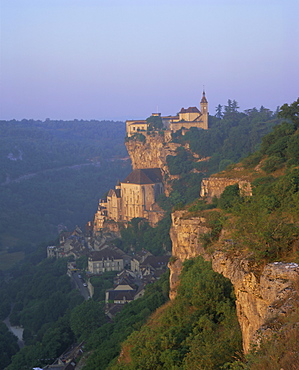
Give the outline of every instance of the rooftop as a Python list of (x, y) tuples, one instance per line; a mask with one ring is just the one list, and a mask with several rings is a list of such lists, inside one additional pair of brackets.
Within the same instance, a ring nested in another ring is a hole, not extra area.
[(143, 184), (152, 184), (162, 182), (162, 177), (161, 170), (158, 168), (154, 168), (152, 169), (137, 169), (132, 171), (125, 179), (122, 183)]
[(197, 107), (190, 107), (186, 109), (184, 108), (181, 109), (180, 113), (200, 113), (200, 112)]

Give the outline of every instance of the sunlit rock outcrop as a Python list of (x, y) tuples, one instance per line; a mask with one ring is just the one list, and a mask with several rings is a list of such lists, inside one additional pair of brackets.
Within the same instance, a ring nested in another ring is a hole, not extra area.
[[(171, 238), (173, 243), (172, 258), (170, 265), (170, 299), (175, 297), (183, 262), (187, 259), (201, 255), (207, 260), (211, 260), (214, 271), (222, 274), (232, 282), (236, 297), (236, 307), (243, 338), (243, 346), (245, 353), (249, 350), (251, 343), (257, 344), (264, 333), (269, 334), (272, 330), (271, 324), (276, 318), (287, 314), (294, 310), (294, 306), (296, 302), (296, 283), (299, 277), (299, 268), (297, 264), (277, 262), (271, 263), (264, 266), (259, 266), (247, 255), (219, 248), (221, 242), (217, 244), (218, 249), (210, 254), (204, 249), (200, 240), (200, 235), (209, 231), (204, 217), (189, 217), (185, 211), (177, 211), (172, 214)], [(223, 237), (222, 243), (224, 248), (226, 242)]]

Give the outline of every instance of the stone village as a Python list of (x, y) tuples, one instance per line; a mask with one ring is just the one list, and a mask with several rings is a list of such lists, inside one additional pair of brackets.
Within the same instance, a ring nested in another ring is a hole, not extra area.
[[(111, 318), (127, 303), (142, 296), (146, 285), (155, 281), (166, 269), (170, 257), (170, 253), (158, 257), (143, 249), (136, 253), (127, 254), (113, 244), (113, 239), (120, 237), (120, 224), (124, 227), (134, 218), (141, 218), (147, 220), (151, 226), (155, 226), (164, 216), (164, 211), (157, 205), (157, 197), (164, 192), (163, 172), (160, 168), (155, 167), (151, 168), (136, 168), (122, 181), (118, 181), (114, 189), (109, 190), (105, 199), (101, 199), (93, 220), (88, 223), (84, 232), (77, 226), (73, 232), (61, 232), (59, 240), (59, 246), (47, 246), (47, 258), (73, 257), (74, 261), (84, 255), (88, 258), (88, 265), (86, 273), (87, 283), (90, 296), (92, 297), (94, 290), (89, 277), (100, 275), (105, 272), (112, 271), (117, 272), (114, 287), (106, 291), (106, 314)], [(171, 133), (181, 129), (187, 130), (194, 126), (200, 129), (208, 129), (208, 104), (204, 91), (200, 103), (200, 110), (196, 107), (182, 108), (176, 116), (162, 116), (159, 112), (151, 115), (162, 122), (165, 139), (171, 140)], [(133, 138), (138, 134), (147, 134), (150, 125), (147, 120), (127, 120), (126, 125), (127, 138)], [(75, 270), (75, 262), (69, 264), (69, 275)]]
[[(142, 296), (146, 285), (157, 280), (167, 267), (171, 252), (167, 252), (162, 256), (155, 256), (145, 249), (127, 254), (115, 246), (113, 240), (120, 237), (120, 226), (126, 227), (133, 218), (145, 219), (151, 226), (155, 226), (164, 216), (164, 211), (157, 205), (157, 197), (164, 192), (164, 174), (162, 168), (154, 167), (153, 168), (136, 168), (122, 181), (118, 181), (114, 189), (109, 190), (105, 199), (99, 201), (98, 209), (94, 216), (93, 221), (89, 221), (84, 232), (77, 226), (73, 232), (61, 232), (59, 240), (59, 246), (47, 246), (47, 258), (54, 258), (71, 257), (75, 261), (82, 256), (86, 256), (88, 260), (86, 275), (88, 290), (92, 298), (94, 290), (89, 277), (101, 275), (105, 272), (113, 271), (117, 273), (114, 282), (114, 288), (106, 290), (106, 313), (111, 319), (127, 303)], [(202, 129), (208, 129), (208, 103), (204, 91), (200, 103), (200, 111), (197, 107), (182, 108), (178, 115), (163, 117), (159, 114), (153, 114), (152, 117), (159, 117), (163, 124), (164, 139), (171, 141), (171, 133), (180, 129), (185, 130), (195, 127)], [(202, 181), (201, 197), (208, 197), (219, 196), (227, 185), (239, 183), (240, 189), (244, 189), (248, 196), (251, 192), (250, 184), (238, 179), (210, 178)], [(127, 138), (134, 139), (134, 136), (140, 134), (147, 135), (149, 124), (147, 120), (137, 121), (130, 120), (126, 122), (126, 128)], [(69, 264), (69, 274), (76, 270), (74, 261)], [(158, 163), (152, 162), (154, 166)]]

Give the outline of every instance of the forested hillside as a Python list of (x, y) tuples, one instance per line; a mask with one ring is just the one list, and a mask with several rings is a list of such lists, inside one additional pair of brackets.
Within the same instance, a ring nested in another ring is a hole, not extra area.
[(59, 231), (65, 227), (71, 229), (76, 225), (83, 226), (91, 218), (97, 207), (98, 200), (110, 187), (114, 186), (116, 179), (125, 177), (130, 170), (130, 162), (121, 159), (127, 156), (123, 140), (125, 133), (125, 126), (123, 122), (99, 121), (44, 121), (22, 120), (21, 122), (15, 121), (0, 121), (0, 205), (0, 249), (12, 251), (20, 250), (27, 251), (31, 250), (39, 243), (56, 237)]
[[(216, 116), (209, 116), (209, 130), (200, 130), (192, 128), (183, 135), (181, 129), (173, 134), (173, 141), (183, 145), (177, 149), (177, 156), (167, 156), (167, 161), (171, 175), (179, 175), (179, 179), (175, 180), (172, 185), (173, 191), (169, 199), (160, 199), (165, 206), (169, 206), (184, 205), (191, 202), (198, 197), (199, 189), (199, 184), (202, 178), (223, 170), (229, 165), (237, 162), (259, 149), (262, 137), (271, 131), (273, 127), (281, 121), (277, 116), (277, 112), (273, 112), (262, 106), (258, 109), (254, 108), (239, 112), (237, 102), (228, 100), (228, 104), (223, 107), (219, 104)], [(194, 157), (194, 153), (201, 159), (199, 160)], [(190, 148), (191, 152), (187, 149)]]
[[(12, 322), (24, 326), (25, 347), (14, 356), (8, 369), (15, 370), (48, 364), (73, 342), (85, 341), (86, 352), (82, 358), (86, 369), (191, 369), (197, 364), (206, 369), (241, 369), (247, 366), (242, 356), (240, 332), (236, 318), (234, 298), (230, 282), (212, 270), (211, 265), (200, 258), (186, 263), (182, 276), (182, 283), (176, 299), (168, 303), (168, 274), (164, 275), (157, 283), (148, 286), (144, 297), (130, 303), (111, 322), (107, 322), (102, 309), (104, 287), (111, 286), (113, 276), (108, 274), (97, 280), (97, 293), (94, 298), (84, 302), (71, 288), (66, 274), (66, 261), (42, 261), (44, 247), (27, 256), (22, 264), (9, 271), (9, 275), (1, 275), (1, 294), (3, 298), (0, 308), (2, 319), (8, 314), (12, 304)], [(237, 111), (237, 103), (229, 101), (223, 113), (219, 107), (217, 117), (210, 117), (210, 130), (192, 130), (184, 136), (180, 131), (173, 135), (173, 140), (182, 144), (175, 157), (166, 158), (171, 173), (180, 177), (174, 181), (170, 197), (161, 196), (160, 203), (168, 212), (157, 228), (152, 228), (142, 220), (134, 219), (122, 233), (122, 239), (115, 243), (128, 253), (137, 251), (144, 247), (159, 255), (172, 247), (169, 236), (170, 211), (176, 208), (184, 208), (196, 216), (208, 208), (218, 208), (211, 211), (211, 233), (202, 236), (207, 250), (211, 248), (231, 215), (242, 221), (234, 236), (241, 243), (248, 241), (248, 246), (259, 260), (283, 258), (281, 245), (288, 246), (288, 255), (293, 258), (296, 253), (291, 238), (297, 237), (298, 193), (298, 155), (297, 150), (298, 124), (291, 121), (298, 118), (298, 112), (292, 115), (286, 105), (282, 117), (262, 107), (241, 113)], [(99, 197), (115, 184), (117, 178), (123, 179), (130, 169), (124, 160), (109, 162), (109, 169), (104, 165), (111, 156), (126, 157), (123, 141), (125, 135), (123, 123), (75, 122), (2, 122), (6, 133), (10, 124), (19, 126), (25, 138), (22, 146), (21, 134), (15, 142), (13, 133), (9, 136), (11, 143), (1, 155), (4, 160), (1, 190), (6, 211), (1, 214), (5, 228), (1, 230), (3, 247), (15, 235), (24, 247), (24, 240), (32, 242), (32, 233), (37, 231), (38, 239), (50, 229), (57, 234), (57, 225), (62, 223), (68, 227), (92, 219)], [(229, 187), (220, 199), (209, 205), (198, 199), (201, 179), (230, 165), (232, 171), (236, 162), (242, 159), (242, 171), (251, 171), (259, 164), (265, 176), (254, 183), (255, 192), (251, 202), (243, 199), (237, 187)], [(13, 338), (5, 359), (7, 366), (11, 355), (17, 350)], [(46, 167), (40, 167), (35, 153), (42, 152), (42, 142), (45, 148), (43, 160)], [(249, 239), (251, 217), (255, 223), (256, 235)], [(259, 208), (266, 221), (259, 233)], [(208, 157), (206, 161), (197, 161), (191, 153), (199, 154), (197, 158)], [(9, 214), (10, 204), (16, 204), (14, 208), (17, 214)], [(276, 224), (280, 227), (275, 235), (269, 233)], [(259, 248), (256, 244), (265, 242), (266, 248)], [(28, 123), (31, 134), (24, 135)], [(27, 151), (33, 160), (25, 160)], [(37, 141), (33, 136), (42, 134)], [(279, 125), (282, 119), (290, 120)], [(31, 161), (35, 166), (29, 170)], [(21, 176), (35, 174), (29, 178)], [(46, 221), (49, 226), (42, 228)]]

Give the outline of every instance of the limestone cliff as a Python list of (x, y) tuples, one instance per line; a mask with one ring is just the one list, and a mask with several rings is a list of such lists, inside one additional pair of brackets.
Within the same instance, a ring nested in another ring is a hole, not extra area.
[(175, 156), (176, 154), (176, 149), (181, 145), (179, 144), (170, 142), (171, 138), (170, 132), (164, 131), (160, 133), (156, 132), (144, 133), (145, 140), (141, 141), (134, 137), (127, 140), (125, 144), (129, 155), (131, 159), (133, 169), (160, 168), (162, 172), (164, 178), (164, 182), (166, 195), (169, 195), (170, 188), (167, 184), (166, 178), (169, 180), (176, 178), (176, 176), (171, 176), (167, 164), (166, 159), (168, 155)]
[(271, 327), (269, 323), (279, 316), (287, 314), (294, 309), (296, 290), (296, 281), (299, 277), (299, 268), (297, 264), (277, 262), (268, 264), (264, 266), (258, 266), (245, 254), (227, 251), (227, 242), (224, 232), (217, 245), (218, 249), (208, 255), (200, 241), (200, 235), (209, 231), (205, 217), (188, 217), (187, 212), (177, 211), (172, 214), (172, 225), (170, 233), (173, 247), (172, 252), (172, 261), (169, 265), (170, 269), (170, 296), (172, 300), (175, 296), (180, 274), (184, 260), (201, 255), (207, 260), (211, 260), (213, 269), (231, 280), (236, 296), (236, 307), (243, 338), (243, 346), (245, 353), (250, 349), (250, 343), (258, 343), (261, 334), (271, 331)]
[[(213, 247), (213, 252), (207, 252), (201, 241), (201, 236), (212, 231), (205, 216), (195, 216), (185, 211), (177, 211), (172, 214), (172, 226), (170, 232), (172, 243), (172, 256), (170, 264), (170, 299), (174, 298), (178, 287), (180, 274), (184, 260), (200, 255), (207, 260), (211, 260), (213, 269), (230, 279), (234, 287), (237, 313), (243, 338), (243, 346), (245, 353), (249, 350), (251, 343), (258, 343), (261, 335), (271, 333), (272, 325), (276, 318), (287, 314), (295, 309), (296, 281), (299, 277), (299, 266), (294, 263), (270, 263), (263, 266), (255, 264), (250, 256), (244, 252), (237, 252), (229, 245), (231, 241), (227, 235), (228, 231), (223, 230), (218, 241)], [(133, 169), (150, 168), (160, 167), (163, 172), (166, 194), (169, 195), (171, 188), (171, 180), (177, 177), (170, 175), (166, 159), (168, 155), (176, 156), (176, 150), (181, 144), (172, 143), (170, 133), (166, 131), (160, 133), (156, 132), (147, 133), (140, 139), (132, 137), (125, 143), (132, 162)], [(252, 196), (251, 181), (260, 174), (260, 170), (257, 166), (252, 173), (244, 175), (245, 169), (241, 166), (237, 166), (228, 173), (220, 173), (202, 181), (201, 190), (201, 196), (210, 199), (215, 196), (219, 197), (227, 185), (238, 184), (242, 195)], [(193, 154), (193, 159), (198, 161), (207, 159), (200, 159)], [(185, 149), (191, 151), (186, 144)]]
[(161, 132), (161, 134), (157, 132), (150, 133), (144, 133), (145, 140), (141, 141), (134, 137), (127, 140), (125, 144), (129, 154), (132, 161), (132, 165), (133, 169), (148, 168), (161, 168), (164, 172), (168, 172), (166, 161), (166, 157), (169, 155), (176, 155), (175, 151), (181, 145), (179, 144), (170, 142), (170, 138), (167, 133)]

